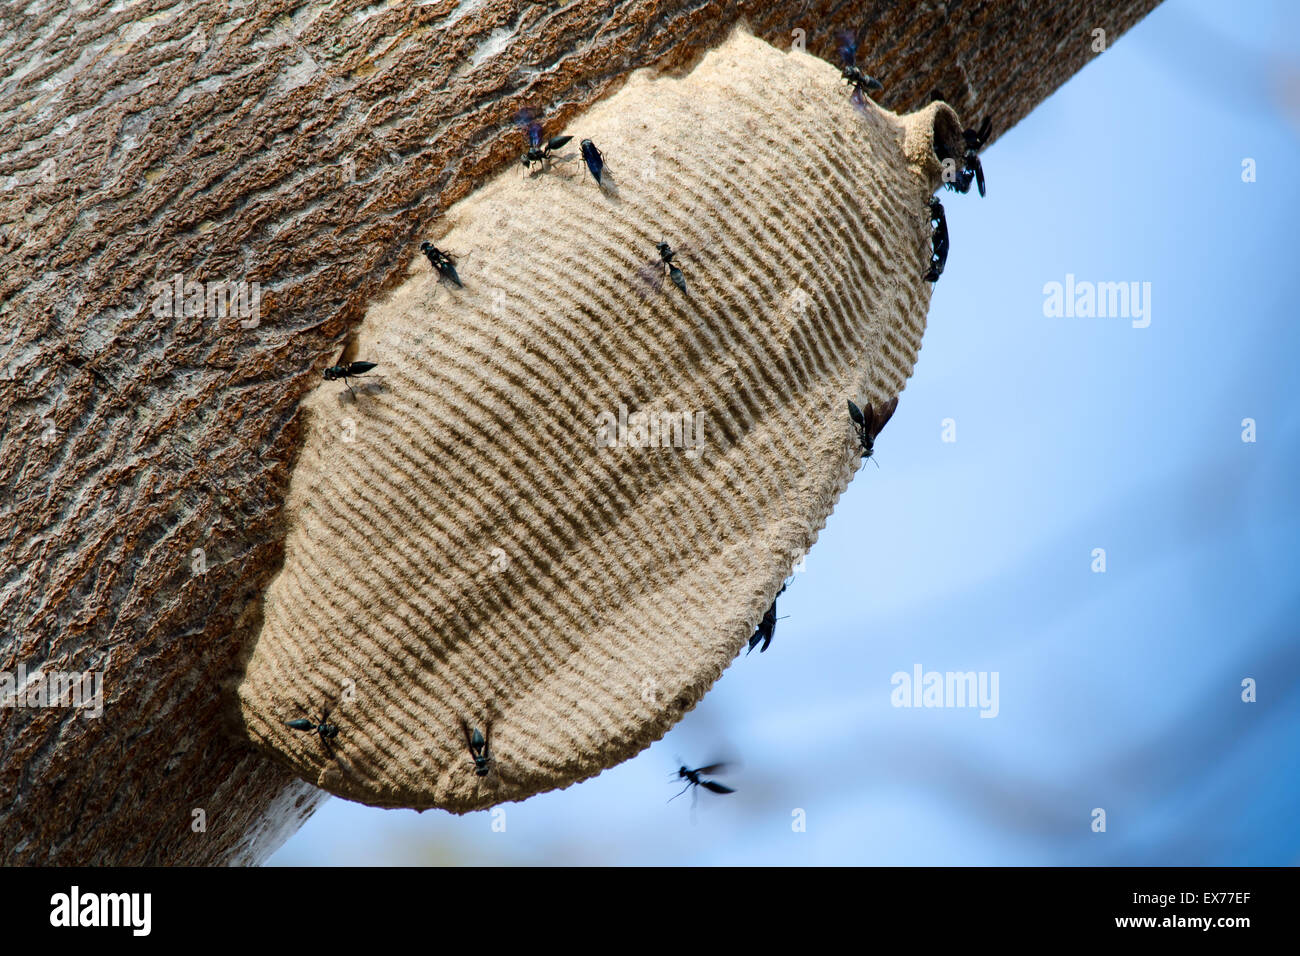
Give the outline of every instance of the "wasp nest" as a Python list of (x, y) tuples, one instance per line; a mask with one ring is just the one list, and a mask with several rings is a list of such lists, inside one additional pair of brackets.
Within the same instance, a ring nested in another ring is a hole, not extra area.
[[(796, 561), (810, 547), (861, 459), (845, 401), (883, 402), (900, 393), (918, 355), (930, 295), (928, 198), (940, 181), (934, 138), (960, 137), (956, 115), (941, 103), (905, 118), (851, 98), (836, 68), (739, 32), (680, 79), (643, 73), (560, 132), (575, 139), (543, 163), (509, 168), (451, 210), (435, 246), (456, 256), (460, 288), (418, 256), (405, 283), (368, 311), (357, 335), (355, 357), (378, 364), (367, 376), (325, 384), (305, 402), (308, 435), (292, 481), (284, 567), (265, 595), (264, 622), (238, 695), (247, 733), (327, 791), (368, 804), (467, 811), (571, 784), (627, 759), (663, 735), (712, 685), (748, 640)], [(589, 138), (605, 155), (601, 185), (588, 173), (575, 144)], [(670, 245), (672, 271), (655, 247)]]

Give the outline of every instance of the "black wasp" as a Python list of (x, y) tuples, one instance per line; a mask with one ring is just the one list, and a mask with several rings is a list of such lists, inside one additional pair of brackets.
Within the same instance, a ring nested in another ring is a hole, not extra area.
[(979, 152), (988, 141), (992, 130), (991, 118), (986, 117), (978, 131), (968, 128), (962, 131), (966, 146), (963, 158), (963, 168), (961, 176), (964, 188), (959, 191), (964, 193), (969, 190), (972, 176), (976, 180), (980, 196), (984, 197), (986, 193), (984, 174), (979, 156)]
[(284, 722), (286, 726), (298, 731), (314, 732), (318, 735), (325, 750), (330, 759), (335, 758), (330, 742), (338, 736), (339, 732), (337, 725), (327, 722), (330, 710), (328, 706), (323, 712), (319, 720), (307, 717), (293, 719)]
[(656, 246), (657, 250), (668, 275), (671, 281), (685, 294), (687, 289), (683, 275), (680, 269), (673, 261), (676, 254), (666, 241), (661, 241)]
[(543, 145), (543, 130), (535, 112), (529, 108), (519, 112), (518, 122), (524, 129), (529, 145), (521, 160), (524, 167), (530, 169), (535, 162), (544, 168), (551, 158), (551, 154), (562, 148), (573, 138), (569, 135), (552, 137)]
[(701, 786), (712, 792), (720, 794), (734, 793), (735, 790), (715, 781), (702, 779), (703, 775), (724, 772), (727, 765), (723, 763), (716, 763), (707, 766), (689, 770), (685, 765), (680, 766), (675, 776), (676, 780), (687, 780), (686, 786), (667, 802), (670, 802), (683, 794), (688, 790)]
[[(944, 184), (949, 188), (963, 194), (968, 193), (973, 181), (977, 186), (981, 197), (986, 195), (985, 177), (979, 153), (990, 138), (992, 130), (992, 119), (987, 117), (978, 129), (966, 128), (962, 133), (965, 148), (961, 157), (962, 165), (956, 174), (955, 180)], [(937, 154), (942, 161), (950, 161), (956, 159), (940, 144), (937, 148)]]
[(459, 277), (455, 265), (455, 258), (450, 254), (440, 250), (428, 241), (423, 241), (420, 247), (441, 278), (446, 279), (454, 284), (459, 288), (464, 288)]
[(355, 361), (350, 363), (342, 364), (326, 368), (323, 373), (325, 379), (331, 381), (342, 379), (355, 398), (355, 394), (348, 380), (351, 377), (363, 375), (377, 367), (377, 363), (359, 361)]
[[(774, 635), (774, 630), (777, 619), (776, 612), (776, 597), (766, 612), (749, 640), (747, 654), (751, 652), (761, 641), (760, 653), (765, 652), (770, 645)], [(784, 584), (777, 594), (778, 598), (786, 589)]]
[(637, 276), (642, 285), (639, 291), (643, 301), (653, 293), (658, 294), (663, 288), (665, 276), (686, 295), (688, 290), (685, 278), (679, 264), (684, 258), (687, 263), (700, 263), (716, 260), (724, 247), (722, 238), (712, 224), (713, 218), (706, 208), (698, 204), (685, 215), (694, 231), (692, 240), (671, 245), (666, 241), (655, 243), (656, 257), (643, 259), (636, 269)]
[(590, 172), (600, 186), (602, 183), (602, 175), (604, 164), (602, 154), (591, 139), (583, 139), (580, 143), (581, 154)]
[(663, 286), (663, 276), (671, 278), (673, 284), (686, 294), (686, 280), (676, 262), (682, 255), (692, 259), (712, 259), (716, 254), (711, 241), (706, 241), (704, 246), (686, 242), (674, 249), (665, 242), (655, 242), (655, 250), (660, 255), (637, 268), (637, 275), (646, 287), (642, 290), (641, 298), (645, 299), (652, 289), (657, 293)]
[(865, 107), (864, 94), (883, 91), (883, 84), (877, 79), (863, 72), (856, 64), (856, 56), (861, 36), (851, 31), (844, 31), (839, 34), (840, 43), (838, 50), (842, 65), (842, 79), (853, 88), (851, 99), (856, 106)]
[(641, 299), (647, 298), (652, 290), (657, 293), (662, 289), (665, 275), (684, 293), (688, 293), (684, 276), (674, 259), (685, 252), (691, 246), (679, 246), (676, 251), (665, 240), (656, 244), (657, 257), (645, 261), (637, 270), (637, 275), (645, 287), (641, 291)]
[(462, 724), (468, 746), (475, 765), (476, 776), (483, 777), (489, 773), (489, 763), (491, 759), (488, 742), (482, 733), (476, 728), (470, 729), (467, 724)]
[(899, 398), (895, 396), (883, 404), (878, 411), (874, 411), (871, 404), (866, 405), (865, 412), (849, 399), (848, 406), (851, 420), (857, 431), (863, 461), (871, 457), (874, 449), (874, 441), (895, 412)]
[(933, 227), (932, 238), (932, 250), (929, 270), (924, 277), (926, 281), (935, 282), (943, 272), (949, 250), (949, 237), (945, 214), (941, 202), (935, 197), (931, 197), (928, 202), (929, 220)]

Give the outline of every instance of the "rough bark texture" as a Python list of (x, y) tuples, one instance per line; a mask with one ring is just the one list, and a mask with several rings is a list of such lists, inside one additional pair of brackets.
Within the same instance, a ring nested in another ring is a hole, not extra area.
[[(281, 506), (298, 441), (298, 401), (335, 359), (369, 299), (398, 280), (439, 213), (489, 172), (517, 159), (520, 135), (509, 121), (524, 104), (542, 108), (557, 128), (639, 66), (684, 67), (743, 18), (768, 42), (788, 46), (801, 29), (810, 51), (833, 60), (836, 31), (867, 24), (859, 61), (887, 84), (878, 102), (897, 111), (916, 109), (938, 88), (964, 117), (993, 116), (995, 135), (1006, 130), (1093, 57), (1093, 29), (1112, 42), (1154, 5), (1155, 0), (934, 3), (653, 2), (548, 4), (488, 0), (432, 3), (144, 2), (87, 2), (0, 7), (0, 255), (0, 426), (0, 671), (103, 672), (105, 712), (98, 720), (66, 707), (0, 709), (0, 860), (6, 863), (202, 864), (259, 862), (315, 808), (319, 794), (232, 734), (233, 687), (259, 614), (257, 600), (282, 556)], [(261, 283), (260, 325), (244, 329), (237, 318), (156, 316), (154, 284), (178, 273), (188, 281)], [(201, 807), (207, 831), (191, 825)]]

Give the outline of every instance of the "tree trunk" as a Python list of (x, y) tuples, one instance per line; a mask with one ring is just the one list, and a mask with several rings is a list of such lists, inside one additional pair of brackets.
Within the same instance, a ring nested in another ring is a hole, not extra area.
[[(1095, 56), (1096, 29), (1108, 45), (1154, 6), (1155, 0), (917, 4), (870, 0), (839, 4), (668, 0), (622, 3), (396, 3), (144, 2), (123, 9), (107, 0), (86, 0), (73, 11), (58, 3), (5, 11), (0, 123), (0, 317), (0, 692), (19, 672), (102, 673), (103, 715), (65, 705), (0, 708), (0, 855), (6, 864), (199, 864), (260, 862), (313, 811), (321, 795), (235, 735), (232, 690), (258, 623), (258, 599), (282, 556), (281, 506), (299, 440), (297, 409), (374, 295), (400, 280), (427, 229), (448, 206), (521, 152), (512, 117), (523, 105), (539, 106), (557, 131), (638, 66), (685, 67), (741, 19), (775, 46), (799, 43), (834, 62), (837, 31), (866, 25), (858, 62), (886, 84), (876, 102), (900, 112), (918, 108), (937, 88), (968, 122), (991, 115), (996, 137)], [(260, 283), (260, 308), (250, 316), (207, 317), (160, 304), (178, 273), (181, 283)]]

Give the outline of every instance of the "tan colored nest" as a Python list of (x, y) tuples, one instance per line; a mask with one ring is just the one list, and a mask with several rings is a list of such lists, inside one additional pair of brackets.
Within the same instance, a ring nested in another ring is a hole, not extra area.
[[(468, 811), (571, 784), (627, 759), (660, 737), (700, 699), (744, 645), (794, 564), (812, 544), (860, 461), (845, 402), (878, 402), (900, 393), (918, 355), (929, 298), (927, 198), (939, 182), (933, 129), (956, 131), (956, 117), (941, 103), (904, 119), (870, 104), (856, 110), (835, 68), (801, 52), (784, 53), (739, 31), (683, 79), (641, 74), (564, 131), (600, 146), (612, 181), (600, 189), (577, 160), (532, 175), (511, 167), (452, 210), (437, 246), (459, 253), (463, 290), (443, 284), (421, 256), (406, 283), (367, 313), (355, 354), (380, 366), (348, 389), (328, 382), (306, 402), (309, 430), (291, 488), (285, 566), (265, 596), (265, 623), (239, 693), (247, 733), (328, 791), (369, 804)], [(666, 280), (655, 289), (655, 244), (676, 246), (688, 295)], [(327, 742), (284, 722), (328, 707), (339, 736)], [(473, 727), (488, 731), (489, 772), (477, 776), (465, 735)], [(660, 447), (638, 447), (635, 411), (653, 414)], [(630, 420), (611, 448), (597, 438), (622, 406)]]

